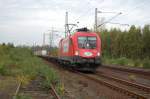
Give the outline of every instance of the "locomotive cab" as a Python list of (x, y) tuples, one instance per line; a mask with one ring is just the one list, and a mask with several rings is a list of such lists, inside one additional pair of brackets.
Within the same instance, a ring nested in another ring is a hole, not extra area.
[(67, 37), (61, 40), (59, 44), (59, 58), (61, 62), (69, 64), (74, 64), (69, 66), (74, 66), (80, 69), (87, 70), (95, 70), (101, 63), (100, 59), (101, 55), (101, 42), (100, 38), (96, 33), (92, 32), (91, 32), (85, 28), (82, 29), (78, 29), (74, 34)]
[(92, 67), (92, 69), (94, 65), (96, 68), (99, 64), (100, 65), (100, 40), (96, 33), (86, 32), (87, 33), (83, 32), (77, 32), (74, 40), (76, 40), (73, 42), (76, 42), (74, 46), (74, 53), (73, 62), (77, 64), (81, 64), (85, 65), (88, 64), (93, 65)]

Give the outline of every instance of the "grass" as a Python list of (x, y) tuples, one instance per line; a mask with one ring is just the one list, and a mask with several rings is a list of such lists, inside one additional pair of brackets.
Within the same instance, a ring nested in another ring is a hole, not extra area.
[(32, 99), (32, 97), (28, 95), (22, 94), (18, 94), (18, 95), (13, 97), (13, 99)]
[(138, 67), (148, 69), (150, 69), (150, 59), (149, 58), (141, 59), (130, 59), (125, 57), (115, 58), (107, 57), (105, 56), (102, 58), (103, 64), (109, 64), (120, 65), (134, 67)]
[(143, 68), (150, 68), (150, 59), (146, 58), (143, 60)]
[[(17, 84), (16, 78), (15, 80), (13, 77), (8, 77), (10, 76), (6, 77), (7, 76), (3, 77), (0, 77), (0, 92), (9, 93), (10, 94), (15, 91)], [(13, 90), (10, 90), (11, 89)]]
[(53, 69), (51, 68), (42, 61), (43, 60), (33, 55), (32, 51), (28, 48), (15, 47), (11, 47), (6, 45), (4, 46), (0, 45), (0, 75), (5, 76), (11, 76), (17, 78), (18, 82), (20, 82), (23, 84), (21, 85), (26, 85), (33, 79), (37, 76), (41, 76), (45, 78), (42, 83), (44, 88), (50, 88), (50, 83), (58, 83), (58, 77)]
[(131, 75), (130, 74), (128, 78), (132, 81), (135, 81), (136, 80), (136, 76), (132, 74)]

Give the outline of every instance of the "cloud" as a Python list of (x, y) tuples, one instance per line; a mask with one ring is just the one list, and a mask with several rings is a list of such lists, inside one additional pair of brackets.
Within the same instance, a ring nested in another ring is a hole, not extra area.
[[(150, 19), (149, 20), (150, 13), (148, 13), (149, 11), (149, 7), (150, 1), (144, 0), (143, 1), (139, 0), (133, 1), (135, 0), (114, 0), (116, 1), (108, 0), (83, 0), (85, 1), (77, 0), (0, 0), (0, 43), (5, 42), (13, 42), (16, 44), (24, 44), (25, 42), (29, 44), (34, 44), (32, 43), (37, 42), (37, 44), (42, 44), (42, 34), (48, 30), (50, 30), (52, 26), (56, 29), (62, 31), (58, 34), (64, 35), (63, 30), (64, 32), (65, 12), (68, 11), (69, 15), (69, 23), (75, 23), (79, 20), (79, 27), (83, 27), (86, 26), (90, 28), (92, 28), (94, 23), (94, 9), (97, 8), (99, 9), (97, 10), (104, 11), (120, 12), (124, 13), (113, 20), (111, 21), (113, 22), (131, 24), (139, 25), (142, 26), (146, 23), (149, 23)], [(105, 17), (106, 21), (116, 14), (106, 14), (102, 13), (101, 15), (99, 12), (98, 17), (100, 18)], [(107, 25), (108, 28), (112, 27), (116, 27), (127, 28), (125, 27), (116, 25), (108, 24)]]

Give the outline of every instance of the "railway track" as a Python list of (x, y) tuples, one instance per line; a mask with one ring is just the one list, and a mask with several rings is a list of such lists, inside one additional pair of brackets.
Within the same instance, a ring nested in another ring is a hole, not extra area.
[(122, 67), (124, 66), (122, 66), (110, 65), (102, 65), (102, 68), (105, 68), (117, 70), (127, 72), (134, 73), (146, 76), (150, 76), (150, 70), (143, 69), (139, 68), (131, 68), (127, 66)]
[(15, 99), (19, 94), (23, 94), (21, 95), (32, 97), (34, 99), (61, 99), (59, 95), (57, 93), (53, 85), (51, 83), (50, 86), (50, 90), (48, 91), (45, 90), (41, 87), (39, 79), (36, 79), (32, 81), (30, 85), (29, 83), (29, 86), (25, 87), (23, 87), (21, 83), (19, 83), (14, 96), (15, 96)]
[[(131, 88), (126, 88), (129, 86), (124, 87), (124, 85), (120, 86), (119, 82), (115, 82), (115, 84), (112, 80), (108, 80), (108, 78), (106, 78), (106, 76), (102, 78), (102, 76), (95, 74), (97, 75), (85, 74), (78, 72), (79, 75), (86, 77), (86, 78), (94, 81), (98, 83), (106, 86), (112, 89), (124, 94), (136, 99), (148, 99), (150, 95), (145, 95), (145, 93), (144, 94), (144, 95), (140, 93), (139, 92), (139, 91), (129, 89)], [(146, 94), (148, 94), (148, 92), (146, 92)]]
[(104, 74), (98, 71), (97, 70), (96, 75), (107, 78), (108, 79), (109, 79), (119, 82), (123, 84), (137, 88), (146, 92), (149, 92), (150, 94), (150, 87), (140, 84), (129, 81), (116, 77), (111, 76), (108, 74)]
[[(71, 69), (68, 69), (68, 70), (73, 72), (79, 75), (86, 77), (86, 78), (96, 82), (103, 85), (108, 87), (111, 88), (111, 89), (124, 94), (130, 96), (131, 98), (140, 99), (150, 99), (149, 96), (150, 98), (150, 88), (146, 86), (139, 84), (131, 82), (121, 79), (115, 77), (109, 76), (105, 74), (99, 73), (101, 72), (97, 72), (94, 74), (85, 74), (78, 71), (75, 71)], [(131, 70), (125, 69), (126, 72), (127, 71), (133, 72), (135, 73), (139, 73), (135, 70)], [(120, 69), (117, 68), (118, 70), (124, 71), (124, 69), (120, 68), (122, 69), (118, 68)], [(110, 67), (110, 69), (113, 68), (111, 69), (116, 69), (116, 68)], [(146, 72), (145, 74), (150, 74)], [(56, 63), (54, 62), (53, 62), (54, 64)]]

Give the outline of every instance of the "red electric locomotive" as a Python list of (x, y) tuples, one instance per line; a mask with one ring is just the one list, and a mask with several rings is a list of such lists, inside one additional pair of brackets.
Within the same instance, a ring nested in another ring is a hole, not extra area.
[(100, 38), (96, 33), (92, 32), (90, 32), (87, 28), (83, 28), (81, 29), (77, 29), (77, 32), (65, 38), (60, 40), (59, 45), (59, 49), (58, 58), (60, 63), (69, 64), (71, 64), (68, 66), (73, 66), (77, 68), (78, 69), (82, 70), (91, 71), (95, 70), (101, 63), (101, 59), (100, 61), (101, 55), (101, 42)]

